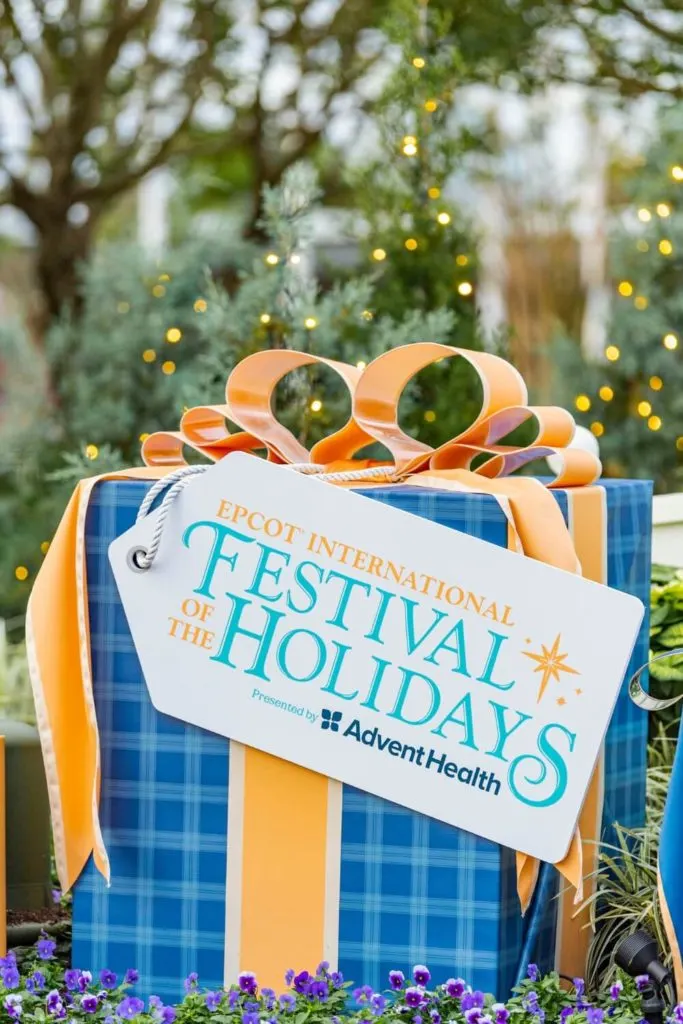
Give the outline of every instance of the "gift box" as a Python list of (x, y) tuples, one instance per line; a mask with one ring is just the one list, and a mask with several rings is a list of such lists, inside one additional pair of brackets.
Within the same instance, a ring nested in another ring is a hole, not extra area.
[[(316, 805), (300, 806), (294, 793), (275, 814), (265, 809), (258, 846), (242, 850), (231, 808), (231, 789), (244, 765), (228, 740), (162, 715), (153, 709), (106, 555), (111, 541), (132, 526), (148, 485), (130, 480), (98, 483), (90, 499), (85, 528), (93, 692), (101, 747), (100, 823), (112, 870), (109, 887), (91, 859), (75, 886), (73, 914), (73, 963), (82, 969), (140, 970), (139, 993), (176, 1001), (181, 995), (183, 977), (198, 971), (202, 985), (213, 988), (234, 980), (236, 969), (253, 967), (230, 943), (236, 916), (249, 928), (250, 899), (258, 900), (263, 942), (271, 929), (284, 937), (299, 926), (295, 912), (282, 921), (282, 906), (292, 907), (292, 885), (304, 914), (310, 896), (305, 872), (288, 879), (286, 864), (278, 877), (258, 877), (259, 859), (277, 865), (280, 821), (298, 820), (302, 864), (320, 818)], [(532, 959), (543, 969), (554, 966), (558, 877), (552, 866), (543, 866), (532, 905), (522, 917), (517, 890), (515, 852), (345, 785), (340, 787), (341, 835), (337, 837), (338, 863), (328, 867), (324, 951), (348, 979), (382, 989), (390, 969), (409, 971), (414, 963), (428, 964), (436, 983), (460, 975), (474, 986), (503, 998)], [(652, 487), (643, 481), (605, 481), (608, 585), (649, 601)], [(605, 741), (603, 825), (638, 826), (644, 819), (647, 720), (630, 701), (624, 686)], [(370, 498), (500, 546), (508, 545), (508, 519), (494, 495), (406, 485), (361, 489)], [(648, 659), (648, 625), (646, 616), (627, 676)], [(247, 869), (251, 887), (236, 903), (232, 875)], [(554, 498), (569, 521), (572, 501), (569, 491), (554, 490)], [(291, 967), (313, 969), (316, 964), (292, 962)]]

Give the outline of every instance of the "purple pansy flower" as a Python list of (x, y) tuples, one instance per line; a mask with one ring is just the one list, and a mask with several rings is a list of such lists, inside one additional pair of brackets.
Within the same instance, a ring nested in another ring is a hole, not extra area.
[(186, 978), (184, 983), (185, 991), (188, 993), (196, 989), (198, 981), (198, 976), (197, 972), (191, 972)]
[(150, 1010), (159, 1010), (163, 1008), (163, 1003), (160, 997), (156, 995), (151, 995), (149, 998), (149, 1006)]
[(405, 1000), (407, 1005), (412, 1008), (418, 1008), (422, 1003), (423, 997), (423, 993), (419, 988), (411, 987), (405, 991)]
[(620, 979), (612, 984), (610, 988), (610, 995), (611, 999), (615, 1001), (619, 999), (623, 989), (623, 984)]
[(99, 1005), (97, 997), (92, 994), (84, 994), (81, 999), (81, 1006), (84, 1012), (90, 1014), (95, 1013)]
[(310, 983), (312, 979), (310, 974), (308, 971), (304, 970), (295, 975), (293, 982), (295, 990), (300, 993), (304, 994), (308, 993)]
[(573, 978), (573, 984), (575, 988), (577, 996), (582, 997), (585, 992), (585, 983), (584, 979), (580, 978)]
[(52, 990), (48, 995), (46, 999), (46, 1010), (52, 1015), (62, 1015), (64, 1011), (63, 1003), (57, 990)]
[(565, 1006), (567, 1007), (563, 1007), (560, 1013), (560, 1018), (561, 1024), (565, 1024), (567, 1020), (574, 1012), (574, 1007), (570, 1006)]
[(635, 981), (637, 989), (640, 992), (644, 990), (647, 986), (651, 984), (651, 980), (648, 974), (644, 974), (636, 977)]
[(316, 975), (325, 975), (328, 973), (330, 966), (329, 962), (324, 960), (317, 966), (316, 971)]
[(353, 997), (357, 1002), (364, 1003), (370, 999), (374, 993), (372, 987), (368, 985), (356, 988), (353, 992)]
[(466, 1010), (464, 1014), (467, 1024), (479, 1024), (482, 1016), (481, 1011), (479, 1007), (473, 1006)]
[(289, 986), (291, 985), (294, 979), (295, 975), (295, 971), (292, 969), (288, 969), (285, 973), (285, 983)]
[(54, 904), (60, 904), (62, 899), (62, 894), (61, 890), (57, 889), (52, 889), (52, 899)]
[(12, 993), (7, 996), (4, 1001), (4, 1007), (10, 1017), (16, 1019), (21, 1018), (22, 1008), (22, 996), (17, 993)]
[(222, 993), (214, 991), (208, 991), (205, 996), (205, 1003), (210, 1012), (215, 1012), (220, 1005), (222, 998)]
[(53, 959), (55, 948), (56, 950), (56, 942), (50, 939), (44, 934), (36, 944), (36, 947), (39, 958), (45, 961)]
[(41, 971), (37, 970), (33, 972), (32, 979), (34, 983), (36, 991), (39, 991), (45, 988), (46, 983), (46, 979), (44, 975)]
[(673, 1014), (674, 1018), (679, 1024), (683, 1024), (683, 1003), (679, 1003), (674, 1007)]
[(116, 1015), (121, 1019), (128, 1020), (132, 1020), (142, 1012), (144, 1011), (144, 1002), (140, 998), (133, 996), (127, 996), (119, 1003), (116, 1009)]
[(389, 971), (389, 980), (392, 990), (398, 991), (402, 989), (405, 983), (405, 977), (402, 971), (396, 970)]
[(80, 971), (76, 969), (67, 969), (64, 973), (64, 983), (68, 991), (76, 991), (79, 987)]
[(251, 1000), (244, 1004), (243, 1008), (245, 1012), (258, 1012), (260, 1009), (260, 1005), (258, 1001)]
[(586, 1016), (588, 1024), (602, 1024), (604, 1017), (604, 1010), (594, 1007), (589, 1007), (586, 1011)]
[(446, 981), (443, 988), (447, 995), (451, 998), (460, 998), (464, 994), (466, 987), (464, 980), (459, 978), (455, 979), (451, 978)]
[(540, 974), (538, 966), (534, 963), (529, 963), (527, 967), (527, 976), (532, 982), (536, 982), (539, 980)]
[(112, 1015), (107, 1015), (104, 1019), (104, 1024), (116, 1024), (115, 1019)]
[(91, 972), (87, 971), (80, 971), (78, 981), (78, 989), (81, 993), (85, 992), (92, 981), (92, 976)]
[(333, 971), (330, 976), (330, 980), (334, 988), (337, 989), (341, 988), (343, 986), (344, 982), (343, 974), (338, 971)]
[(310, 998), (318, 1000), (320, 1002), (325, 1002), (328, 997), (328, 987), (326, 982), (319, 980), (314, 980), (310, 982), (308, 989), (308, 994)]
[(3, 985), (7, 989), (13, 989), (19, 987), (20, 981), (20, 976), (17, 967), (12, 964), (8, 966), (4, 967), (0, 970), (0, 975)]
[(265, 1002), (266, 1009), (269, 1011), (273, 1009), (276, 999), (276, 994), (274, 990), (266, 987), (261, 990), (261, 995)]
[(257, 1013), (252, 1012), (242, 1013), (242, 1024), (259, 1024), (259, 1018)]
[(412, 1020), (413, 1024), (423, 1024), (423, 1020), (422, 1015), (418, 1013), (413, 1016)]
[(370, 1003), (376, 1016), (380, 1016), (383, 1012), (387, 1004), (387, 1000), (385, 996), (379, 993), (374, 993), (370, 1000)]
[(430, 1011), (430, 1018), (431, 1024), (441, 1024), (441, 1016), (435, 1008)]
[(164, 1006), (161, 1012), (161, 1019), (164, 1024), (173, 1024), (177, 1017), (177, 1013), (174, 1007), (170, 1006)]
[(100, 971), (99, 978), (100, 982), (104, 989), (109, 990), (114, 989), (117, 984), (117, 975), (109, 969), (104, 969)]
[(229, 1009), (235, 1009), (239, 1001), (240, 997), (240, 992), (232, 988), (228, 994), (228, 1005)]
[(478, 990), (473, 992), (468, 991), (464, 992), (461, 998), (461, 1008), (463, 1012), (475, 1008), (482, 1009), (485, 1001), (484, 993)]
[(425, 987), (429, 982), (431, 978), (431, 975), (427, 967), (423, 965), (416, 965), (413, 969), (413, 978), (416, 984), (416, 985)]
[(250, 971), (243, 971), (238, 976), (238, 984), (241, 991), (250, 995), (254, 995), (257, 991), (257, 982), (256, 975)]
[(127, 984), (132, 985), (138, 982), (139, 978), (139, 973), (135, 968), (131, 968), (126, 971), (124, 978), (124, 983)]
[(286, 1012), (294, 1009), (296, 1005), (296, 1000), (294, 996), (288, 993), (281, 995), (279, 1001), (281, 1009)]
[(491, 1008), (495, 1015), (495, 1024), (505, 1024), (509, 1021), (510, 1013), (504, 1003), (494, 1003)]

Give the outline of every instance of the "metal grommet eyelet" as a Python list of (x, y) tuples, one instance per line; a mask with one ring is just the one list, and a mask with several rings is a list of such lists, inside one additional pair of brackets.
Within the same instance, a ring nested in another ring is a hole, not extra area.
[(149, 567), (148, 565), (140, 564), (141, 559), (147, 559), (148, 552), (146, 548), (142, 547), (137, 547), (132, 549), (128, 552), (126, 561), (129, 568), (133, 571), (139, 573), (146, 572)]

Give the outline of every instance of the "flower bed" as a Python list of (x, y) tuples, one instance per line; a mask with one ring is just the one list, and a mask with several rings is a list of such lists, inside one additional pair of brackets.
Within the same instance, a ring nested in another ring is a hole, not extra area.
[[(171, 1007), (152, 995), (146, 1003), (133, 992), (139, 973), (131, 968), (121, 980), (111, 970), (101, 970), (95, 979), (90, 972), (63, 967), (55, 957), (55, 941), (43, 935), (20, 967), (13, 951), (0, 960), (0, 1021), (36, 1024), (65, 1021), (69, 1024), (120, 1024), (126, 1020), (144, 1024), (331, 1024), (357, 1024), (381, 1019), (389, 1024), (526, 1024), (607, 1024), (610, 1017), (617, 1024), (635, 1024), (641, 1019), (639, 994), (649, 978), (615, 980), (604, 995), (588, 999), (582, 978), (566, 986), (555, 973), (542, 977), (534, 964), (529, 965), (528, 976), (505, 1004), (470, 988), (463, 979), (454, 979), (430, 989), (431, 974), (426, 967), (416, 965), (409, 980), (399, 971), (390, 971), (387, 991), (377, 992), (367, 985), (356, 989), (323, 961), (314, 973), (287, 971), (285, 992), (279, 995), (270, 988), (260, 988), (253, 972), (241, 972), (236, 983), (227, 990), (202, 991), (196, 973), (186, 979), (184, 1001)], [(674, 1008), (672, 1022), (683, 1024), (683, 1003)]]

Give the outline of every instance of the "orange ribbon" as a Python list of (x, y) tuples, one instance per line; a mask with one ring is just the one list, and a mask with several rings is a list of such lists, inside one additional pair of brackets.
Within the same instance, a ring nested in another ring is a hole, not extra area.
[[(352, 460), (354, 470), (369, 465), (387, 465), (387, 480), (448, 489), (484, 491), (496, 497), (509, 522), (509, 545), (529, 556), (570, 571), (581, 571), (575, 544), (554, 498), (533, 478), (500, 479), (536, 459), (556, 455), (562, 467), (550, 486), (575, 488), (588, 499), (579, 508), (584, 538), (597, 531), (591, 497), (601, 496), (601, 489), (588, 486), (599, 478), (601, 465), (593, 454), (568, 447), (576, 428), (572, 416), (560, 407), (529, 407), (525, 382), (511, 365), (495, 355), (431, 343), (416, 343), (389, 351), (361, 369), (301, 352), (274, 350), (252, 354), (236, 366), (227, 381), (225, 404), (196, 407), (184, 413), (178, 432), (156, 432), (143, 441), (142, 455), (148, 469), (126, 471), (112, 476), (156, 478), (185, 463), (183, 450), (186, 446), (215, 462), (232, 452), (265, 450), (269, 460), (279, 463), (316, 463), (333, 470)], [(92, 696), (83, 533), (87, 501), (97, 478), (81, 482), (66, 512), (34, 586), (27, 619), (29, 657), (52, 806), (57, 862), (64, 890), (74, 884), (92, 851), (101, 873), (108, 875), (108, 862), (99, 827), (99, 743)], [(434, 450), (406, 434), (397, 423), (400, 394), (415, 374), (430, 364), (455, 357), (465, 358), (478, 374), (484, 396), (479, 414), (464, 432)], [(352, 415), (343, 427), (307, 450), (276, 418), (271, 407), (275, 387), (289, 372), (313, 364), (329, 367), (343, 379), (352, 400)], [(578, 825), (587, 840), (598, 839), (601, 814), (601, 769), (599, 765)], [(585, 852), (578, 828), (567, 856), (557, 867), (581, 896)], [(257, 751), (245, 749), (244, 785), (260, 785), (281, 764)], [(533, 894), (539, 864), (532, 857), (517, 854), (517, 880), (522, 910), (526, 910)], [(303, 954), (311, 949), (310, 963), (320, 949), (322, 921), (335, 915), (323, 909), (294, 944)], [(518, 447), (502, 443), (510, 432), (531, 419), (536, 424), (532, 443)], [(363, 448), (379, 441), (392, 458), (382, 463), (353, 459)], [(569, 908), (560, 922), (569, 946), (579, 949), (578, 927)], [(245, 857), (247, 888), (262, 889), (264, 873)], [(320, 776), (291, 765), (301, 788), (319, 787)], [(255, 956), (255, 947), (243, 926), (242, 955)], [(270, 857), (270, 847), (256, 838), (251, 847)], [(244, 806), (257, 806), (262, 796), (244, 794)], [(243, 844), (246, 851), (250, 821), (245, 815)], [(260, 973), (274, 980), (275, 963)], [(283, 948), (286, 959), (294, 939), (289, 915), (290, 945)], [(241, 428), (231, 433), (228, 421)], [(370, 486), (366, 480), (349, 486)], [(604, 555), (601, 531), (598, 546)]]

